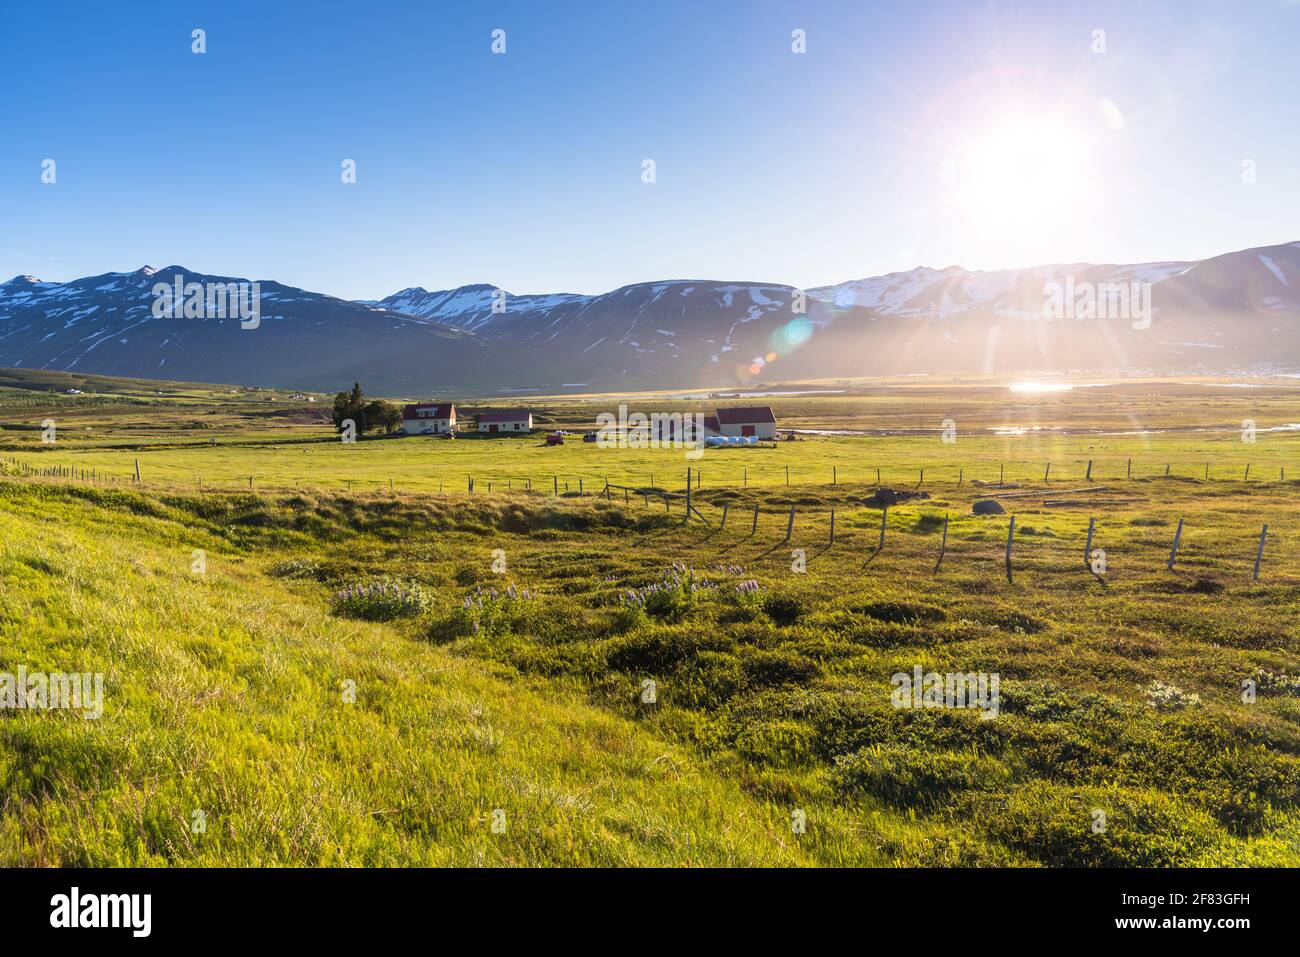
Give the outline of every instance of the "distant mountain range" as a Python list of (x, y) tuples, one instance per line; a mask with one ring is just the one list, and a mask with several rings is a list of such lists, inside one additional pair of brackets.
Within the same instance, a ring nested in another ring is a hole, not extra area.
[[(1300, 242), (1240, 251), (1200, 261), (1121, 265), (1063, 264), (997, 271), (922, 268), (802, 291), (782, 284), (681, 280), (635, 284), (599, 295), (514, 295), (485, 284), (432, 292), (414, 286), (375, 301), (353, 302), (261, 279), (258, 328), (242, 329), (238, 318), (176, 318), (155, 315), (155, 285), (240, 283), (247, 280), (197, 273), (180, 266), (112, 273), (57, 284), (22, 275), (0, 285), (0, 366), (335, 391), (359, 379), (371, 393), (410, 394), (727, 386), (763, 381), (959, 371), (1016, 372), (1300, 372)], [(1053, 291), (1068, 300), (1068, 312), (1045, 315)], [(1129, 312), (1116, 314), (1119, 292), (1132, 292)]]

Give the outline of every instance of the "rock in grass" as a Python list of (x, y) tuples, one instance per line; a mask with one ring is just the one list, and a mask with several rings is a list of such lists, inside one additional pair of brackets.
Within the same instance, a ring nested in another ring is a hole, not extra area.
[(994, 499), (976, 501), (972, 507), (973, 514), (980, 515), (997, 515), (1004, 514), (1004, 508)]

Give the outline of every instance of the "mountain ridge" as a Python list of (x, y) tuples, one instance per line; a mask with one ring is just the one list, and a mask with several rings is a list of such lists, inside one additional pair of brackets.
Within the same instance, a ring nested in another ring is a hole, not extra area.
[[(22, 274), (0, 284), (0, 365), (329, 390), (362, 378), (372, 390), (413, 393), (466, 389), (544, 389), (579, 382), (606, 389), (743, 384), (767, 378), (823, 378), (911, 372), (1147, 369), (1172, 372), (1300, 369), (1300, 241), (1238, 250), (1201, 260), (1116, 264), (1052, 264), (1005, 271), (923, 267), (802, 290), (782, 283), (681, 279), (631, 283), (600, 294), (550, 293), (516, 295), (486, 282), (433, 291), (412, 285), (379, 300), (349, 300), (261, 279), (259, 328), (241, 329), (236, 319), (154, 317), (152, 289), (161, 282), (244, 283), (251, 280), (191, 272), (181, 265), (102, 274), (57, 284)], [(1146, 328), (1126, 316), (1101, 316), (1086, 322), (1045, 318), (1045, 290), (1068, 283), (1071, 290), (1126, 285), (1151, 296)]]

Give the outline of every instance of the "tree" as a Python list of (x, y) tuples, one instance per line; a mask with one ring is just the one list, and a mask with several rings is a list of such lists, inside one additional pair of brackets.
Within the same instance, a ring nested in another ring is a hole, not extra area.
[(352, 390), (338, 393), (335, 397), (333, 407), (333, 423), (337, 429), (342, 430), (344, 421), (351, 419), (355, 424), (358, 432), (365, 432), (365, 400), (359, 383), (354, 383)]
[(381, 429), (386, 433), (392, 433), (403, 423), (402, 412), (398, 405), (379, 399), (368, 402), (364, 407), (363, 414), (368, 428)]

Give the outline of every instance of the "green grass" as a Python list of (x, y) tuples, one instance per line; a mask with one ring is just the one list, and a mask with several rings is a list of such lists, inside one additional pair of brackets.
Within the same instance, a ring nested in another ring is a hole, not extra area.
[[(1253, 447), (1231, 434), (1029, 439), (914, 437), (812, 439), (767, 451), (706, 453), (696, 503), (707, 521), (683, 522), (681, 505), (550, 497), (545, 469), (629, 479), (642, 469), (685, 471), (682, 453), (538, 448), (525, 440), (314, 442), (303, 425), (250, 426), (239, 444), (113, 451), (138, 424), (126, 413), (101, 423), (105, 441), (8, 452), (11, 460), (119, 465), (114, 456), (141, 457), (144, 484), (0, 476), (0, 670), (104, 671), (105, 716), (94, 722), (69, 713), (0, 712), (0, 862), (16, 864), (254, 864), (1287, 865), (1300, 863), (1300, 582), (1298, 481), (1256, 481), (1256, 470), (1286, 462), (1297, 446), (1287, 433), (1262, 433)], [(891, 707), (891, 675), (918, 667), (939, 672), (997, 672), (1002, 683), (1000, 715)], [(1012, 582), (1003, 571), (1007, 518), (969, 515), (1002, 463), (1029, 496), (1003, 500), (1017, 520)], [(927, 499), (891, 507), (880, 553), (872, 460), (889, 478), (925, 464)], [(398, 583), (419, 601), (339, 606), (338, 592), (379, 581)], [(1048, 506), (1050, 488), (1080, 488), (1088, 457), (1105, 492), (1066, 495), (1080, 505)], [(1083, 547), (1089, 516), (1108, 561), (1103, 576), (1084, 569)], [(436, 475), (476, 469), (476, 494), (436, 492)], [(1222, 474), (1250, 460), (1252, 480), (1195, 477), (1207, 457)], [(1152, 682), (1179, 688), (1184, 707), (1154, 707)], [(1271, 526), (1260, 582), (1251, 579), (1260, 526)], [(200, 491), (181, 476), (199, 469), (230, 484)], [(1186, 520), (1176, 569), (1164, 568), (1177, 520)], [(265, 471), (251, 492), (234, 478), (256, 461)], [(1246, 415), (1230, 403), (1202, 413), (1205, 422)], [(935, 570), (944, 515), (950, 516), (944, 565)], [(736, 466), (753, 468), (749, 487), (730, 485)], [(1136, 479), (1114, 474), (1131, 450)], [(192, 572), (193, 549), (206, 552), (206, 574)], [(490, 829), (494, 809), (506, 812), (505, 834)], [(1244, 680), (1258, 680), (1257, 700), (1242, 700)], [(1043, 456), (1054, 461), (1050, 487), (1040, 481)], [(783, 542), (790, 505), (797, 510), (792, 541)], [(206, 812), (206, 832), (190, 829), (194, 810)], [(786, 461), (806, 471), (787, 489)], [(792, 833), (794, 812), (806, 814), (807, 833)], [(838, 461), (840, 484), (817, 475)]]

